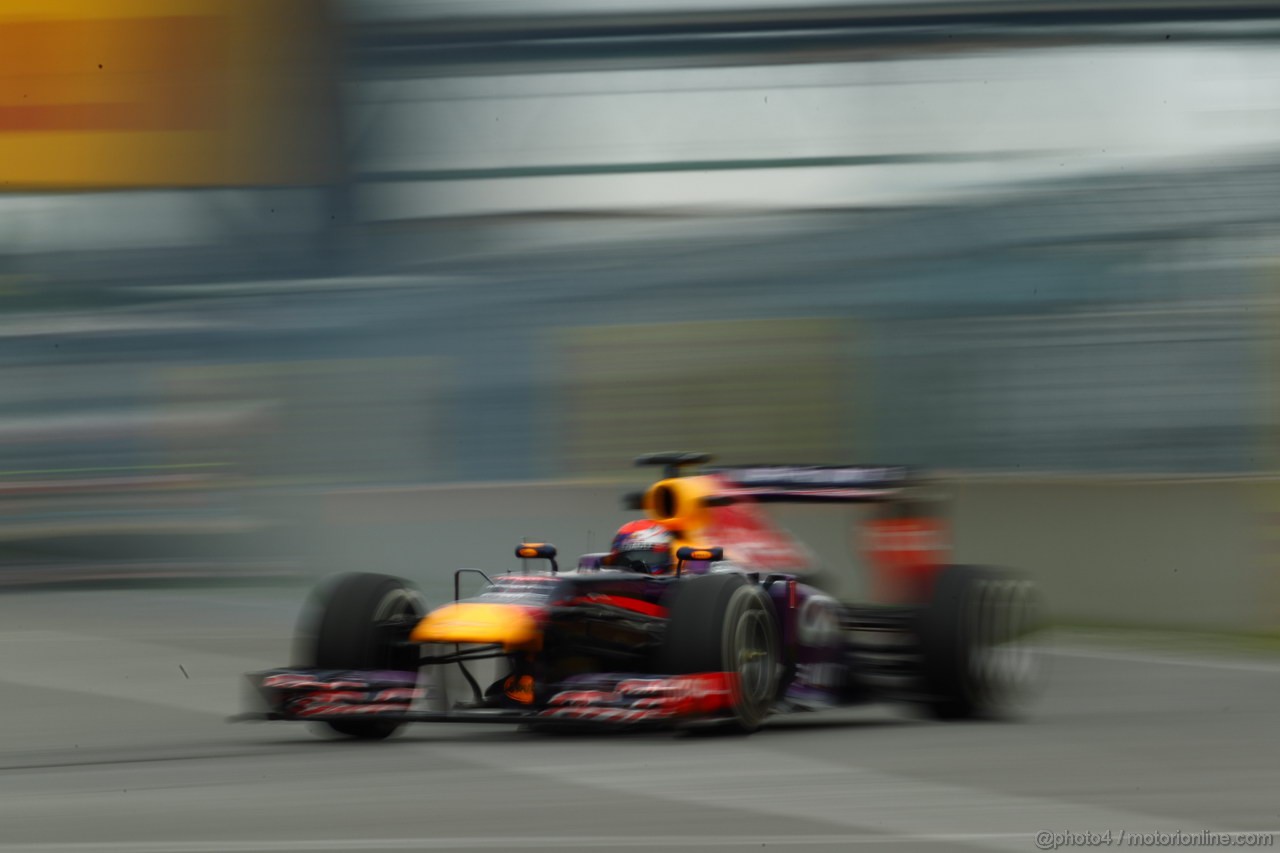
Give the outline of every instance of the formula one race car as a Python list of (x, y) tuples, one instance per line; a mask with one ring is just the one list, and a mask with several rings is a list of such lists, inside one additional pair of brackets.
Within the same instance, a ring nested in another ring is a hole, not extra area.
[[(754, 730), (771, 714), (887, 700), (916, 703), (942, 718), (1003, 716), (1015, 709), (1037, 678), (1030, 636), (1037, 625), (1037, 595), (1030, 580), (1013, 572), (947, 564), (944, 528), (917, 494), (922, 483), (908, 468), (860, 466), (751, 466), (685, 471), (711, 461), (705, 454), (671, 453), (641, 457), (639, 464), (664, 466), (663, 479), (627, 500), (648, 517), (623, 527), (609, 552), (584, 555), (573, 570), (559, 570), (553, 545), (526, 543), (516, 546), (515, 556), (546, 563), (546, 570), (491, 576), (479, 596), (458, 601), (460, 569), (454, 576), (454, 602), (426, 612), (415, 589), (399, 578), (365, 573), (338, 575), (319, 588), (299, 634), (302, 666), (250, 674), (252, 693), (265, 709), (240, 718), (322, 722), (340, 735), (382, 739), (409, 722), (514, 722), (549, 728), (595, 724), (683, 726)], [(880, 603), (844, 604), (805, 582), (809, 553), (767, 520), (758, 503), (775, 502), (872, 502), (877, 507), (863, 530)], [(464, 701), (447, 701), (446, 668), (457, 666), (472, 694)], [(483, 687), (466, 665), (483, 660), (496, 665), (492, 682)]]

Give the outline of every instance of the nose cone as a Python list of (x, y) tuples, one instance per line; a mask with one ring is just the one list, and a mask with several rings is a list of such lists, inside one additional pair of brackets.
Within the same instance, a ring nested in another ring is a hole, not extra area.
[(444, 606), (425, 616), (415, 627), (410, 636), (413, 642), (434, 643), (501, 644), (505, 650), (524, 650), (541, 648), (542, 635), (538, 623), (527, 607), (518, 605), (464, 602)]

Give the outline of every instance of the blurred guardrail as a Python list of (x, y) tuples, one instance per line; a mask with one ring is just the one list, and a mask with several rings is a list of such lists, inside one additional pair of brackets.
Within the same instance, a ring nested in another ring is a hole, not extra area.
[[(11, 361), (0, 367), (5, 392), (0, 397), (0, 586), (74, 580), (141, 579), (254, 576), (293, 570), (286, 557), (263, 545), (274, 521), (245, 499), (245, 460), (234, 451), (269, 424), (270, 404), (202, 403), (190, 396), (180, 399), (160, 393), (166, 369), (131, 359), (83, 363), (73, 358), (72, 363), (23, 365)], [(68, 343), (77, 336), (63, 327), (59, 341)], [(96, 326), (67, 320), (66, 326), (83, 330)]]

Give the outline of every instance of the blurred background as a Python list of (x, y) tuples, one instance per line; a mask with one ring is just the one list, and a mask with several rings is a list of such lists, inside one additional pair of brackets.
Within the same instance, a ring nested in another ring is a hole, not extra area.
[[(0, 584), (139, 578), (303, 577), (340, 569), (383, 570), (431, 581), (458, 565), (504, 566), (521, 536), (554, 540), (565, 554), (601, 548), (624, 518), (617, 496), (643, 482), (630, 458), (663, 449), (710, 450), (724, 462), (910, 463), (934, 469), (950, 496), (958, 558), (1016, 565), (1037, 572), (1061, 621), (1260, 632), (1280, 629), (1280, 497), (1276, 368), (1280, 366), (1280, 7), (1268, 2), (928, 0), (524, 0), (2, 0), (0, 25)], [(851, 509), (783, 516), (829, 562), (845, 594), (860, 592)]]

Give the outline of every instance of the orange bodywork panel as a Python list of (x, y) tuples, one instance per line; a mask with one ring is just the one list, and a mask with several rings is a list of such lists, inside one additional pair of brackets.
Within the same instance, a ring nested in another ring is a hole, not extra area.
[(921, 603), (930, 599), (933, 577), (950, 559), (950, 543), (947, 529), (938, 519), (921, 517), (875, 519), (865, 523), (863, 549), (871, 568), (875, 601), (882, 603), (905, 604)]
[(538, 622), (525, 606), (474, 602), (461, 602), (444, 606), (425, 616), (413, 629), (410, 638), (414, 642), (437, 643), (500, 644), (508, 651), (540, 649), (542, 642), (542, 633)]
[(813, 559), (807, 550), (782, 529), (773, 524), (753, 501), (741, 501), (727, 506), (709, 505), (707, 499), (725, 492), (726, 483), (715, 474), (664, 479), (654, 484), (644, 495), (642, 505), (649, 517), (669, 528), (677, 538), (672, 550), (682, 546), (723, 548), (726, 559), (736, 560), (757, 569), (776, 571), (801, 571), (815, 567)]

